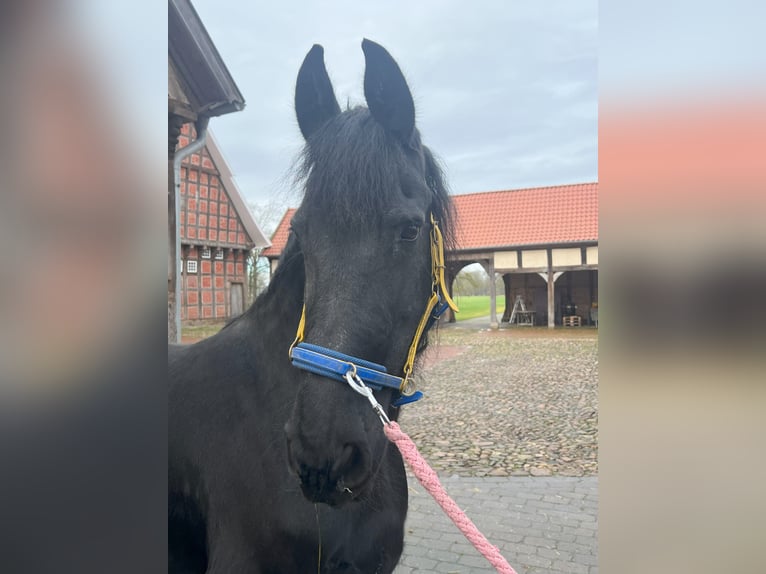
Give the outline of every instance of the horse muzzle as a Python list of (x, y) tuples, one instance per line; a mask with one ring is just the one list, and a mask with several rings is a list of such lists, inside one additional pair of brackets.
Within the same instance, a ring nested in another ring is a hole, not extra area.
[(361, 442), (348, 441), (335, 443), (343, 446), (332, 448), (316, 444), (316, 439), (309, 441), (297, 434), (292, 423), (288, 423), (286, 427), (287, 441), (287, 456), (290, 469), (298, 477), (304, 497), (312, 503), (323, 503), (333, 506), (340, 506), (357, 498), (362, 494), (372, 475), (371, 455), (368, 447)]

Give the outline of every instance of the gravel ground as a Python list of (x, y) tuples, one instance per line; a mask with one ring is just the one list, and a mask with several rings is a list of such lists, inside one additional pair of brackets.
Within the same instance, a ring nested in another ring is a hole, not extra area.
[(422, 453), (441, 476), (588, 476), (597, 474), (598, 348), (597, 331), (589, 329), (556, 330), (515, 328), (496, 331), (462, 328), (458, 324), (441, 328), (434, 336), (418, 380), (418, 386), (427, 396), (419, 402), (405, 407), (400, 418), (401, 427), (414, 439)]

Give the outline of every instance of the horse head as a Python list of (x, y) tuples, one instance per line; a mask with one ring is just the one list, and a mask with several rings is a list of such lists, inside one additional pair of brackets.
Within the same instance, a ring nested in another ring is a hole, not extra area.
[[(297, 77), (295, 104), (298, 123), (306, 142), (299, 171), (305, 183), (304, 200), (292, 220), (291, 239), (299, 245), (305, 269), (303, 341), (384, 366), (389, 373), (400, 376), (417, 329), (433, 291), (431, 248), (431, 216), (448, 226), (450, 205), (439, 168), (415, 127), (415, 107), (408, 85), (396, 62), (384, 48), (366, 39), (362, 44), (366, 65), (363, 87), (367, 106), (340, 111), (324, 62), (322, 46), (316, 45), (308, 52)], [(295, 368), (299, 391), (286, 430), (290, 468), (299, 477), (304, 494), (310, 501), (339, 505), (364, 495), (383, 460), (387, 443), (380, 421), (368, 402), (345, 384)], [(374, 393), (378, 401), (393, 419), (398, 411), (391, 403), (401, 395), (397, 389), (385, 388)]]

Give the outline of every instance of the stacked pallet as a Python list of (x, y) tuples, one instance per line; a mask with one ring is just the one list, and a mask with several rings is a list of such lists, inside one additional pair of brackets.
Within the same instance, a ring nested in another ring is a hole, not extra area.
[(581, 327), (581, 317), (576, 315), (571, 316), (567, 316), (563, 317), (563, 326), (568, 327)]

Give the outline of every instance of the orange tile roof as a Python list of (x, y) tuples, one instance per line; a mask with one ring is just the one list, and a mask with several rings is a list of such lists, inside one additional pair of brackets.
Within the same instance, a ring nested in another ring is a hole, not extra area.
[[(452, 196), (457, 216), (456, 251), (521, 246), (598, 241), (598, 183), (590, 183), (477, 193)], [(291, 208), (285, 214), (271, 240), (272, 245), (263, 252), (263, 257), (278, 258), (286, 244), (292, 217), (297, 209)]]
[(580, 184), (477, 193), (453, 196), (457, 217), (456, 244), (458, 250), (482, 249), (499, 247), (598, 241), (598, 183), (593, 183)]
[(290, 230), (290, 223), (294, 214), (298, 210), (295, 208), (289, 208), (285, 213), (276, 230), (271, 238), (271, 245), (264, 250), (261, 255), (268, 258), (278, 258), (286, 246)]

